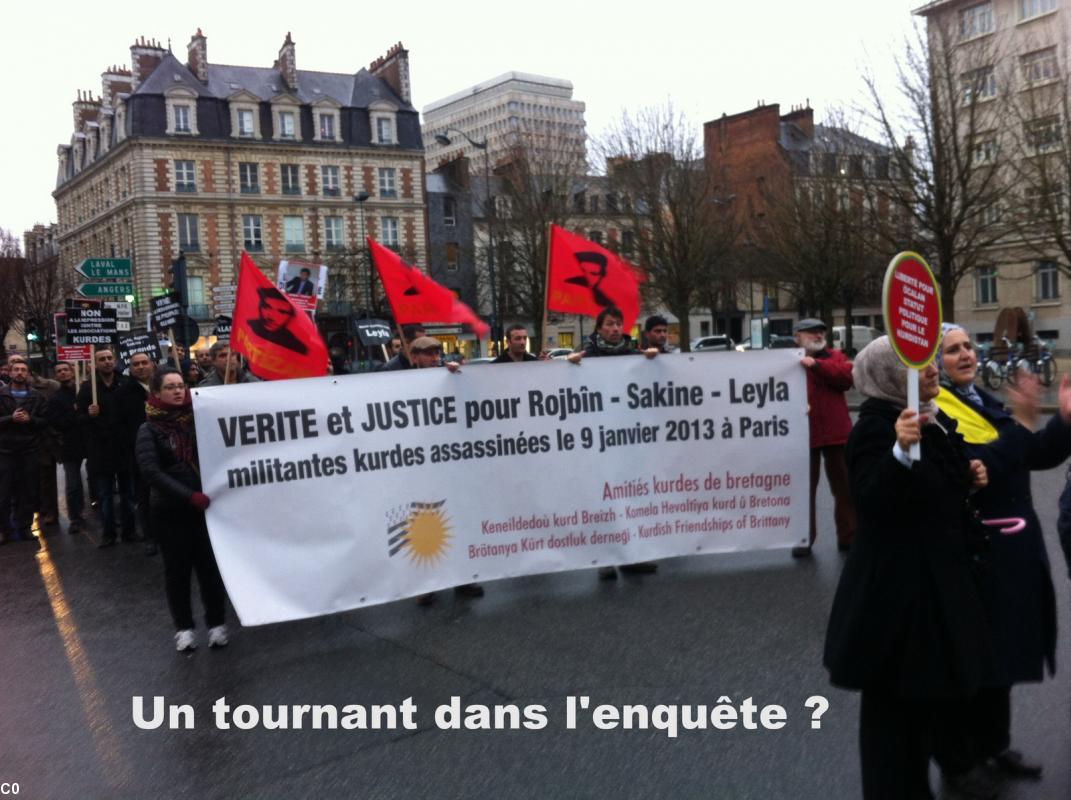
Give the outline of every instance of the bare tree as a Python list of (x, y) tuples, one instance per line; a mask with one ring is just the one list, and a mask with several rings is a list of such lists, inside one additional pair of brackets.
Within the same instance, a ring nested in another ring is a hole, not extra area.
[(918, 249), (929, 257), (941, 289), (944, 318), (950, 321), (955, 317), (954, 294), (964, 275), (987, 263), (991, 249), (1007, 235), (1007, 227), (997, 224), (1004, 187), (989, 147), (1004, 107), (1006, 83), (998, 78), (999, 46), (995, 36), (972, 39), (973, 31), (961, 29), (958, 15), (949, 15), (947, 25), (936, 15), (929, 18), (927, 30), (906, 44), (906, 53), (898, 65), (897, 85), (905, 111), (899, 112), (900, 102), (887, 100), (873, 74), (865, 78), (871, 107), (870, 113), (891, 150), (893, 179), (881, 186), (885, 199), (910, 215)]
[(20, 290), (20, 301), (19, 308), (21, 332), (25, 335), (31, 327), (39, 333), (38, 341), (43, 355), (47, 355), (48, 332), (51, 328), (53, 314), (63, 308), (64, 298), (74, 294), (74, 271), (61, 269), (59, 255), (54, 255), (35, 264), (27, 264), (24, 270)]
[(21, 289), (23, 273), (25, 268), (25, 260), (19, 257), (0, 256), (0, 343), (4, 340), (8, 331), (15, 325), (19, 318), (21, 310)]
[(20, 239), (9, 230), (4, 228), (0, 228), (0, 257), (10, 258), (14, 257), (18, 257), (22, 256)]
[(687, 351), (691, 312), (712, 299), (711, 286), (731, 285), (732, 253), (739, 237), (739, 228), (732, 212), (730, 199), (704, 166), (703, 150), (698, 131), (669, 105), (659, 108), (645, 109), (632, 116), (626, 111), (595, 147), (606, 160), (611, 185), (631, 200), (631, 210), (638, 239), (639, 262), (648, 275), (646, 290), (650, 298), (665, 306), (679, 319), (682, 350)]

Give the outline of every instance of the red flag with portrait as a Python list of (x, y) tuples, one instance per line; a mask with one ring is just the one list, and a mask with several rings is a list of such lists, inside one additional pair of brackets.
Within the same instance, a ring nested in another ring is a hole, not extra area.
[(322, 376), (327, 374), (328, 354), (326, 345), (311, 318), (292, 303), (260, 270), (247, 253), (242, 251), (230, 343), (233, 350), (245, 356), (253, 373), (264, 380), (273, 380)]
[(551, 225), (548, 266), (547, 309), (556, 311), (596, 317), (603, 308), (610, 305), (617, 306), (624, 315), (623, 323), (626, 331), (632, 328), (640, 314), (640, 271), (611, 251), (576, 234), (571, 233), (556, 225)]
[(381, 279), (397, 324), (430, 323), (468, 324), (481, 338), (489, 335), (489, 326), (482, 320), (449, 289), (440, 285), (415, 267), (405, 263), (397, 253), (368, 238), (368, 242), (375, 266)]

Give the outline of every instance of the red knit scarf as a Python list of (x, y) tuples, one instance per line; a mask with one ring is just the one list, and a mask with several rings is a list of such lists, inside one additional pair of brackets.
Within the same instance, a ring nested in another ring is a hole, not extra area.
[(197, 467), (197, 451), (193, 420), (192, 400), (187, 392), (183, 403), (178, 405), (168, 404), (152, 393), (146, 401), (146, 416), (148, 424), (156, 431), (167, 437), (169, 447), (177, 458), (190, 464), (196, 471)]

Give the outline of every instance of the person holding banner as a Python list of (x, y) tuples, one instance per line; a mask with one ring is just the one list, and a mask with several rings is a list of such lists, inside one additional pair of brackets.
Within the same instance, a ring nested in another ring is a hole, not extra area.
[[(939, 413), (934, 401), (939, 390), (937, 366), (932, 363), (920, 372), (920, 409), (907, 408), (907, 375), (887, 336), (864, 347), (854, 364), (855, 386), (866, 398), (845, 450), (859, 525), (834, 598), (825, 641), (824, 662), (836, 687), (862, 691), (859, 732), (864, 800), (931, 797), (928, 778), (929, 762), (967, 708), (967, 702), (982, 684), (992, 655), (987, 621), (975, 574), (980, 543), (966, 511), (969, 493), (987, 484), (984, 464), (970, 459), (954, 422)], [(921, 444), (921, 459), (913, 462), (907, 453), (916, 442)]]
[(506, 330), (507, 349), (491, 362), (496, 364), (509, 363), (518, 363), (541, 360), (536, 356), (528, 351), (528, 331), (526, 326), (522, 324), (513, 324)]
[[(1021, 376), (1018, 386), (1008, 391), (1013, 411), (1009, 414), (1000, 400), (973, 386), (979, 362), (970, 335), (961, 326), (945, 323), (940, 349), (941, 390), (936, 402), (943, 413), (956, 420), (970, 455), (985, 462), (990, 484), (972, 499), (983, 519), (1023, 518), (1027, 527), (1015, 535), (994, 535), (990, 540), (983, 594), (989, 616), (995, 651), (994, 669), (973, 703), (964, 727), (973, 748), (962, 758), (985, 761), (1009, 776), (1038, 779), (1043, 769), (1010, 748), (1012, 684), (1042, 681), (1046, 669), (1054, 673), (1057, 627), (1055, 593), (1041, 527), (1031, 498), (1030, 471), (1058, 467), (1071, 453), (1071, 381), (1065, 376), (1059, 391), (1059, 411), (1040, 431), (1035, 432), (1039, 403), (1038, 381), (1032, 376)], [(968, 764), (941, 764), (954, 772)]]
[(615, 356), (622, 355), (643, 355), (650, 359), (658, 355), (658, 348), (651, 347), (641, 351), (634, 348), (632, 338), (624, 332), (624, 313), (613, 305), (604, 307), (596, 317), (596, 329), (590, 336), (583, 350), (572, 353), (566, 359), (577, 365), (585, 357)]
[(175, 627), (175, 644), (179, 653), (196, 649), (195, 626), (190, 597), (192, 573), (196, 572), (205, 613), (209, 647), (225, 647), (228, 642), (224, 608), (226, 594), (207, 531), (205, 514), (211, 500), (201, 491), (192, 401), (181, 373), (173, 368), (162, 368), (153, 376), (150, 396), (146, 404), (146, 420), (137, 434), (137, 464), (150, 487), (150, 519), (164, 560), (167, 598)]
[(656, 314), (648, 317), (645, 321), (644, 328), (646, 346), (657, 349), (659, 353), (666, 354), (675, 351), (669, 344), (669, 329), (668, 322), (664, 316)]
[(791, 556), (798, 558), (810, 557), (817, 534), (816, 499), (822, 461), (824, 458), (826, 476), (834, 501), (834, 518), (838, 550), (845, 553), (850, 547), (856, 524), (856, 515), (850, 492), (844, 449), (852, 426), (844, 393), (852, 388), (852, 363), (842, 352), (826, 347), (826, 324), (818, 319), (801, 319), (794, 327), (796, 344), (805, 351), (800, 363), (807, 373), (807, 393), (809, 412), (810, 450), (810, 508), (808, 545), (792, 547)]
[[(391, 350), (393, 354), (390, 359), (378, 367), (377, 371), (395, 371), (413, 368), (408, 359), (402, 344), (401, 338), (397, 338), (398, 344), (397, 351), (392, 344)], [(405, 337), (405, 341), (410, 344), (418, 338), (425, 337), (427, 331), (423, 325), (415, 324), (409, 324), (401, 327), (400, 334)]]

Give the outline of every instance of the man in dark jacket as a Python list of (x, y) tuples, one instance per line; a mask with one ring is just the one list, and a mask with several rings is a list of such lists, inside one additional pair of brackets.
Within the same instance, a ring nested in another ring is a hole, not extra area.
[(50, 426), (59, 438), (60, 461), (63, 467), (65, 479), (65, 494), (69, 524), (68, 533), (77, 534), (81, 531), (84, 506), (84, 494), (82, 478), (82, 463), (85, 457), (85, 449), (76, 410), (77, 390), (73, 365), (66, 361), (57, 363), (55, 373), (61, 387), (48, 399), (47, 412)]
[(31, 387), (29, 365), (22, 360), (9, 363), (9, 385), (0, 388), (0, 543), (8, 538), (32, 539), (31, 528), (39, 490), (39, 449), (47, 421), (45, 397)]
[[(135, 451), (138, 430), (146, 419), (145, 403), (149, 396), (149, 386), (157, 366), (147, 353), (135, 353), (129, 358), (129, 378), (115, 391), (116, 411), (115, 424), (118, 435), (118, 462), (121, 467), (121, 472), (131, 476), (134, 484), (137, 523), (142, 535), (147, 539), (146, 552), (150, 555), (155, 554), (157, 548), (152, 544), (148, 521), (148, 484), (139, 474), (136, 466)], [(130, 538), (124, 527), (124, 539)]]
[[(379, 367), (377, 371), (390, 371), (403, 370), (413, 368), (406, 356), (404, 348), (389, 360)], [(425, 337), (426, 333), (423, 325), (406, 325), (402, 327), (402, 334), (405, 338), (406, 342), (410, 344), (418, 338)]]
[(826, 326), (820, 319), (801, 319), (794, 328), (796, 343), (806, 351), (800, 363), (807, 373), (807, 388), (810, 434), (810, 511), (808, 544), (793, 547), (792, 557), (810, 557), (817, 533), (815, 503), (822, 458), (825, 462), (826, 475), (834, 500), (834, 514), (838, 549), (843, 552), (849, 549), (856, 525), (856, 512), (851, 498), (844, 448), (852, 427), (844, 394), (852, 387), (852, 363), (841, 351), (828, 349), (825, 338)]
[(135, 490), (128, 463), (122, 456), (120, 433), (117, 423), (117, 410), (116, 393), (126, 381), (115, 370), (115, 356), (109, 348), (96, 350), (95, 359), (97, 390), (97, 403), (93, 404), (91, 381), (84, 382), (79, 392), (77, 400), (79, 421), (82, 425), (87, 451), (90, 474), (95, 485), (103, 526), (101, 548), (115, 544), (117, 531), (114, 504), (114, 494), (117, 485), (120, 499), (123, 540), (135, 540)]
[(505, 363), (519, 363), (529, 361), (536, 361), (540, 359), (528, 351), (528, 332), (526, 326), (519, 324), (513, 324), (506, 330), (507, 349), (491, 362), (496, 364)]
[(662, 354), (674, 352), (674, 348), (669, 345), (669, 327), (668, 322), (664, 316), (655, 314), (650, 316), (646, 319), (644, 327), (645, 333), (645, 338), (647, 347), (656, 348)]

